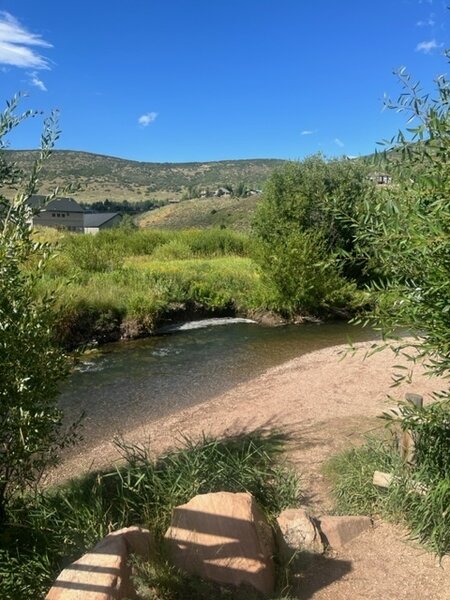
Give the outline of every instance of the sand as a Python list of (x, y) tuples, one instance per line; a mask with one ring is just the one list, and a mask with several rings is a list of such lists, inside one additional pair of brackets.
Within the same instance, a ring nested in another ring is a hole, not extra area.
[[(361, 443), (364, 434), (384, 426), (378, 416), (395, 402), (386, 398), (388, 394), (403, 399), (406, 392), (420, 393), (428, 403), (433, 390), (445, 388), (444, 382), (428, 378), (420, 367), (416, 368), (412, 382), (391, 389), (393, 365), (400, 361), (391, 351), (380, 352), (362, 360), (371, 343), (356, 344), (356, 355), (343, 357), (344, 347), (332, 347), (307, 354), (284, 364), (211, 400), (142, 426), (126, 434), (127, 441), (147, 444), (155, 455), (177, 444), (182, 434), (194, 437), (202, 435), (222, 436), (260, 429), (276, 429), (289, 435), (287, 456), (301, 476), (306, 499), (313, 513), (320, 514), (333, 508), (326, 482), (321, 472), (323, 462), (338, 451)], [(433, 556), (407, 538), (403, 528), (379, 522), (373, 530), (360, 536), (335, 557), (325, 559), (304, 573), (297, 597), (321, 600), (365, 599), (372, 600), (383, 598), (394, 600), (411, 597), (438, 600), (450, 599), (450, 561), (445, 558), (439, 566)], [(92, 469), (99, 469), (119, 459), (112, 442), (107, 441), (64, 463), (51, 477), (52, 482), (75, 476)]]

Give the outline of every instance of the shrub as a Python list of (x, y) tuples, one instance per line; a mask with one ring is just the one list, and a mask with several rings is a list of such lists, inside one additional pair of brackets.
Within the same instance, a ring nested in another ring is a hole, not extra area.
[(344, 278), (338, 261), (326, 256), (326, 242), (321, 235), (314, 232), (302, 232), (290, 231), (276, 240), (268, 247), (263, 245), (259, 259), (268, 286), (273, 285), (275, 289), (275, 304), (278, 309), (289, 314), (305, 312), (316, 314), (333, 314), (340, 309), (351, 310), (356, 303), (357, 293), (356, 286)]
[(161, 246), (157, 246), (153, 252), (152, 257), (156, 260), (180, 260), (187, 259), (192, 257), (192, 252), (188, 244), (179, 239), (174, 239), (169, 242)]
[[(6, 506), (13, 496), (38, 482), (44, 469), (57, 462), (59, 450), (74, 440), (74, 429), (64, 434), (62, 416), (57, 401), (60, 381), (68, 374), (67, 358), (54, 341), (54, 295), (48, 294), (36, 295), (37, 287), (42, 282), (44, 270), (51, 251), (49, 244), (36, 241), (32, 233), (31, 219), (32, 211), (26, 201), (36, 189), (37, 177), (43, 162), (49, 155), (58, 134), (56, 121), (53, 115), (45, 121), (40, 158), (33, 165), (24, 193), (18, 193), (11, 201), (0, 195), (0, 524), (3, 520)], [(19, 98), (14, 98), (0, 116), (0, 147), (4, 146), (3, 137), (34, 112), (16, 116)], [(8, 168), (4, 165), (1, 175), (0, 184), (9, 179)]]

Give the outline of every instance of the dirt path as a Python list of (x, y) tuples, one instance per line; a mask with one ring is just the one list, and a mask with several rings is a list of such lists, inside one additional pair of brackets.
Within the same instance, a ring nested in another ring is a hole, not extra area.
[[(330, 508), (330, 501), (321, 471), (324, 460), (341, 449), (360, 443), (363, 434), (382, 425), (376, 418), (391, 403), (385, 399), (388, 392), (401, 399), (407, 391), (420, 393), (429, 401), (431, 391), (441, 387), (437, 381), (426, 378), (418, 368), (413, 383), (390, 390), (392, 366), (400, 360), (388, 351), (378, 353), (363, 362), (364, 349), (369, 344), (359, 344), (360, 352), (341, 361), (341, 347), (324, 349), (290, 361), (208, 402), (176, 413), (162, 420), (147, 424), (127, 434), (127, 441), (148, 443), (155, 455), (174, 445), (181, 435), (199, 436), (203, 433), (216, 436), (251, 431), (257, 428), (275, 428), (289, 434), (288, 456), (302, 475), (303, 488), (314, 513), (319, 514)], [(373, 530), (359, 537), (335, 558), (321, 559), (305, 572), (300, 583), (298, 598), (320, 600), (380, 599), (399, 600), (414, 597), (418, 599), (450, 600), (450, 560), (444, 560), (441, 566), (436, 564), (434, 557), (407, 539), (404, 530), (380, 522)], [(64, 464), (53, 476), (53, 480), (74, 476), (86, 470), (100, 468), (114, 461), (118, 457), (111, 443), (105, 443)]]

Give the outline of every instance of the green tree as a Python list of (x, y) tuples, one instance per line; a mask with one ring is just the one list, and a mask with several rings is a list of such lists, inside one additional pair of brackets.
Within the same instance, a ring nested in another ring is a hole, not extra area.
[(372, 285), (374, 308), (367, 317), (371, 323), (383, 330), (387, 337), (394, 336), (399, 327), (405, 329), (413, 336), (412, 340), (399, 342), (399, 349), (412, 359), (424, 358), (430, 372), (450, 377), (450, 150), (449, 80), (444, 76), (437, 77), (434, 95), (426, 94), (403, 68), (398, 74), (403, 90), (397, 101), (387, 100), (387, 107), (407, 113), (408, 127), (406, 132), (400, 131), (380, 158), (397, 177), (399, 185), (385, 190), (375, 203), (365, 203), (364, 216), (357, 229), (356, 241), (359, 252), (381, 276)]
[[(51, 249), (49, 245), (37, 242), (33, 237), (31, 221), (32, 211), (27, 201), (37, 187), (39, 173), (59, 135), (56, 116), (52, 114), (45, 122), (39, 159), (34, 163), (30, 175), (24, 183), (22, 193), (18, 192), (11, 201), (0, 195), (0, 519), (4, 516), (6, 504), (12, 495), (36, 483), (46, 468), (56, 463), (59, 450), (74, 439), (74, 428), (63, 433), (62, 414), (57, 405), (59, 384), (68, 372), (67, 358), (53, 340), (53, 297), (36, 295), (36, 287), (43, 274)], [(0, 147), (5, 148), (5, 136), (25, 120), (37, 114), (30, 111), (17, 115), (20, 97), (15, 97), (0, 116)], [(18, 174), (13, 165), (9, 165), (3, 155), (0, 186), (10, 182), (12, 176), (18, 184)]]
[(352, 306), (356, 287), (349, 280), (362, 277), (363, 269), (355, 252), (353, 220), (359, 215), (365, 197), (370, 200), (376, 195), (375, 187), (368, 177), (368, 169), (361, 161), (339, 160), (326, 160), (322, 155), (316, 155), (297, 163), (291, 163), (273, 174), (265, 188), (264, 197), (255, 219), (254, 231), (260, 243), (262, 270), (275, 286), (281, 306), (291, 312), (302, 310), (328, 311)]

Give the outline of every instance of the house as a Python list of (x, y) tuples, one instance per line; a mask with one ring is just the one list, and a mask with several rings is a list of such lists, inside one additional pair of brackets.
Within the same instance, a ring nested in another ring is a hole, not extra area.
[(114, 213), (111, 212), (107, 213), (84, 213), (84, 233), (89, 234), (95, 234), (102, 230), (114, 227), (120, 223), (121, 217), (120, 213)]
[(390, 185), (392, 182), (392, 178), (390, 175), (383, 173), (374, 173), (369, 176), (369, 177), (375, 184), (380, 185)]
[(231, 196), (231, 190), (227, 188), (223, 187), (219, 187), (219, 188), (215, 190), (213, 195), (216, 197), (220, 197), (224, 196), (227, 197)]
[(36, 225), (74, 232), (94, 234), (101, 230), (117, 226), (121, 219), (121, 214), (116, 212), (94, 213), (87, 213), (81, 205), (71, 198), (56, 198), (46, 203), (46, 196), (42, 195), (33, 195), (29, 198), (28, 203), (33, 210), (32, 225)]
[(84, 232), (84, 209), (74, 200), (70, 198), (56, 198), (45, 204), (46, 196), (40, 195), (33, 195), (28, 199), (28, 203), (33, 210), (32, 224), (80, 233)]

